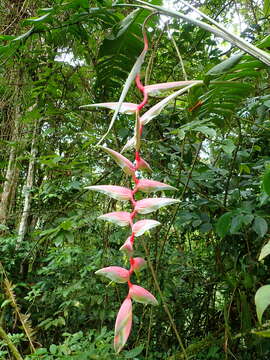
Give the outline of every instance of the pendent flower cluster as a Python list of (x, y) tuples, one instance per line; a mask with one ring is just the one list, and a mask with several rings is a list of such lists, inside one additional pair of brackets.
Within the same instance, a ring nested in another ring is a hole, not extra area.
[[(87, 187), (87, 189), (97, 191), (105, 194), (117, 200), (130, 202), (132, 210), (131, 212), (119, 211), (109, 213), (99, 216), (99, 219), (105, 220), (121, 226), (130, 226), (131, 234), (119, 249), (129, 258), (130, 268), (128, 269), (116, 266), (110, 266), (96, 271), (96, 274), (102, 275), (111, 280), (118, 283), (127, 283), (128, 287), (128, 293), (121, 306), (116, 319), (115, 327), (114, 348), (118, 354), (124, 346), (129, 336), (132, 325), (132, 301), (145, 304), (158, 305), (156, 298), (147, 290), (140, 286), (136, 285), (131, 282), (131, 277), (134, 271), (136, 272), (145, 267), (146, 262), (143, 258), (137, 257), (133, 257), (135, 239), (141, 236), (147, 231), (159, 225), (158, 221), (150, 219), (139, 220), (135, 222), (135, 218), (137, 214), (148, 214), (162, 207), (178, 202), (178, 200), (170, 198), (145, 198), (136, 202), (135, 196), (138, 191), (146, 193), (167, 190), (176, 190), (175, 188), (162, 182), (146, 179), (141, 177), (141, 171), (151, 171), (149, 164), (140, 156), (140, 149), (141, 137), (144, 123), (139, 115), (148, 100), (147, 88), (141, 82), (139, 73), (137, 73), (135, 78), (136, 86), (143, 95), (143, 101), (139, 104), (123, 103), (122, 106), (127, 108), (129, 112), (133, 112), (136, 117), (135, 128), (133, 142), (135, 146), (135, 159), (134, 164), (120, 153), (106, 147), (101, 148), (110, 155), (122, 169), (124, 172), (132, 177), (134, 184), (134, 188), (130, 189), (125, 187), (113, 185), (100, 185)], [(148, 48), (148, 44), (146, 36), (144, 36), (144, 55)], [(115, 107), (115, 103), (106, 103), (99, 106)]]

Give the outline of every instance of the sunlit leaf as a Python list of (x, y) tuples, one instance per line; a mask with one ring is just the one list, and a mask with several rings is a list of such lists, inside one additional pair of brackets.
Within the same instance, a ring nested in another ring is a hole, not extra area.
[(265, 17), (269, 16), (270, 14), (270, 0), (264, 0), (263, 10)]
[(242, 52), (241, 54), (232, 55), (230, 58), (223, 61), (209, 70), (206, 74), (207, 75), (217, 75), (222, 74), (227, 71), (229, 70), (240, 61), (243, 56)]
[(265, 244), (261, 250), (260, 255), (258, 260), (260, 261), (264, 259), (264, 258), (270, 254), (270, 241), (266, 244)]
[(265, 337), (269, 338), (270, 336), (270, 329), (266, 329), (268, 330), (254, 331), (252, 331), (252, 333), (257, 335), (258, 336)]
[(44, 15), (43, 15), (40, 17), (35, 17), (29, 18), (24, 20), (25, 23), (38, 23), (42, 22), (52, 14), (48, 13)]
[(267, 307), (269, 306), (270, 302), (270, 285), (264, 285), (258, 289), (255, 295), (255, 301), (257, 316), (260, 323), (262, 322), (262, 316)]

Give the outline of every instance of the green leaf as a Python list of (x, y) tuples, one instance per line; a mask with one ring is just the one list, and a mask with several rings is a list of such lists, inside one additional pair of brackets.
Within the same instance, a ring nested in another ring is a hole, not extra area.
[(33, 33), (34, 29), (34, 28), (33, 26), (30, 30), (23, 34), (19, 36), (12, 40), (13, 41), (19, 41), (27, 38)]
[(248, 215), (244, 215), (243, 222), (245, 225), (248, 225), (253, 221), (254, 217), (252, 214), (246, 214)]
[(252, 331), (252, 333), (262, 337), (268, 337), (269, 339), (270, 335), (270, 329), (266, 330), (258, 331)]
[(110, 40), (115, 39), (119, 37), (131, 26), (138, 15), (138, 12), (142, 11), (139, 8), (133, 11), (118, 24), (119, 28), (117, 33), (115, 36), (111, 37), (110, 36)]
[(11, 303), (11, 300), (10, 299), (6, 299), (6, 301), (5, 299), (1, 305), (1, 310), (3, 308), (10, 303)]
[(270, 285), (264, 285), (258, 289), (255, 295), (255, 301), (257, 316), (260, 323), (262, 322), (262, 316), (267, 307), (269, 306), (270, 302)]
[(131, 359), (137, 356), (143, 351), (144, 345), (140, 345), (138, 346), (133, 349), (129, 351), (124, 353), (125, 358)]
[(49, 349), (51, 354), (55, 355), (57, 352), (57, 346), (55, 344), (51, 344)]
[(266, 194), (270, 196), (270, 168), (268, 169), (267, 169), (263, 176), (263, 182), (262, 180), (263, 189)]
[(228, 59), (218, 64), (208, 71), (206, 75), (218, 75), (228, 71), (229, 70), (240, 61), (243, 55), (242, 52), (241, 54), (237, 54), (232, 56)]
[(24, 21), (26, 23), (32, 23), (43, 22), (49, 15), (50, 17), (50, 13), (48, 13), (40, 17), (35, 17), (29, 18)]
[(47, 354), (47, 349), (45, 348), (40, 348), (36, 350), (35, 355), (42, 355)]
[(116, 119), (122, 104), (127, 94), (130, 87), (133, 83), (134, 80), (136, 76), (140, 71), (140, 69), (144, 61), (145, 55), (146, 55), (146, 51), (144, 48), (143, 50), (133, 66), (127, 78), (120, 96), (117, 107), (113, 115), (112, 119), (110, 123), (107, 131), (100, 140), (97, 145), (100, 145), (106, 137), (110, 131)]
[(263, 104), (269, 108), (270, 108), (270, 100), (266, 100)]
[(214, 129), (207, 126), (199, 126), (194, 129), (194, 130), (198, 131), (207, 136), (211, 137), (211, 138), (216, 136), (216, 131)]
[(264, 259), (264, 258), (270, 254), (270, 241), (266, 244), (265, 244), (261, 250), (260, 255), (258, 260), (260, 261)]
[(231, 155), (234, 150), (236, 146), (235, 146), (233, 141), (230, 139), (226, 139), (221, 146), (221, 147), (226, 154)]
[(256, 232), (259, 237), (263, 237), (267, 232), (268, 228), (268, 225), (264, 218), (256, 216), (252, 227), (255, 232)]
[(245, 218), (245, 216), (241, 214), (240, 215), (234, 216), (232, 219), (230, 230), (231, 235), (232, 234), (234, 234), (238, 233), (242, 226), (244, 222)]
[(243, 163), (241, 163), (240, 166), (240, 174), (245, 173), (250, 174), (251, 171), (250, 170), (249, 166), (247, 164)]
[(270, 15), (270, 0), (264, 0), (264, 4), (263, 9), (264, 15), (266, 16)]
[(231, 226), (231, 222), (233, 215), (232, 211), (224, 214), (218, 219), (216, 226), (217, 231), (218, 235), (222, 238), (226, 236), (229, 232)]

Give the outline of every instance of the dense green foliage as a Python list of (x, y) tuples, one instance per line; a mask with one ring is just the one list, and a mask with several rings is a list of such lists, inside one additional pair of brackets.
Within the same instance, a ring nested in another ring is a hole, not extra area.
[[(270, 201), (270, 68), (259, 60), (228, 45), (201, 28), (175, 18), (165, 19), (157, 14), (147, 24), (150, 48), (144, 63), (142, 80), (148, 84), (185, 80), (202, 80), (202, 82), (168, 104), (164, 111), (145, 127), (142, 142), (142, 154), (153, 170), (152, 178), (179, 188), (175, 197), (181, 200), (178, 207), (161, 209), (156, 217), (163, 225), (144, 237), (147, 248), (147, 255), (140, 241), (136, 255), (148, 258), (176, 327), (171, 325), (150, 271), (135, 281), (155, 294), (161, 305), (153, 308), (138, 304), (134, 308), (133, 330), (124, 351), (116, 357), (112, 347), (115, 316), (126, 294), (125, 286), (114, 286), (94, 275), (94, 271), (111, 264), (124, 266), (118, 250), (129, 231), (97, 221), (98, 215), (121, 209), (116, 201), (84, 189), (87, 185), (110, 184), (130, 186), (129, 179), (105, 153), (95, 146), (109, 126), (112, 114), (106, 110), (79, 107), (86, 104), (118, 100), (124, 83), (143, 46), (141, 26), (149, 11), (114, 5), (108, 0), (93, 1), (81, 0), (40, 0), (35, 2), (2, 0), (0, 7), (0, 191), (2, 195), (0, 209), (1, 312), (0, 326), (24, 359), (34, 359), (184, 359), (175, 331), (180, 335), (189, 359), (269, 359), (270, 311), (266, 308), (262, 315), (262, 326), (258, 320), (254, 300), (257, 289), (269, 283), (269, 250), (258, 260), (268, 237)], [(270, 48), (269, 23), (270, 17), (269, 2), (237, 2), (211, 0), (207, 2), (193, 1), (195, 6), (230, 29), (234, 11), (242, 22), (242, 37), (268, 52)], [(133, 117), (120, 113), (104, 144), (120, 152), (133, 133)], [(0, 359), (16, 359), (4, 335), (0, 332)], [(132, 86), (125, 100), (135, 103), (141, 102), (141, 94)], [(170, 93), (161, 92), (150, 97), (148, 108)], [(175, 7), (188, 14), (188, 9), (177, 1)], [(133, 159), (132, 150), (124, 155)], [(161, 5), (161, 1), (153, 0), (152, 4)]]

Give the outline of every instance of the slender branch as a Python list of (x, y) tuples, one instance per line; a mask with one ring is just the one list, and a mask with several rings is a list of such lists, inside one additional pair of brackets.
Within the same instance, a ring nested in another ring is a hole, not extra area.
[(164, 25), (163, 29), (160, 34), (156, 42), (152, 45), (153, 49), (149, 60), (148, 63), (146, 70), (145, 77), (145, 84), (146, 86), (149, 82), (152, 71), (153, 63), (156, 55), (157, 49), (158, 46), (160, 42), (165, 30), (165, 26)]
[(149, 252), (144, 240), (142, 238), (142, 244), (145, 252), (147, 256), (147, 262), (151, 272), (154, 282), (154, 284), (160, 296), (163, 306), (164, 309), (169, 319), (171, 325), (177, 338), (179, 344), (181, 348), (185, 359), (188, 360), (188, 358), (183, 342), (177, 329), (170, 311), (168, 307), (162, 292), (159, 285), (156, 274), (151, 261)]
[(227, 201), (229, 188), (230, 182), (233, 172), (236, 159), (240, 146), (242, 140), (241, 125), (239, 119), (237, 119), (239, 132), (238, 142), (236, 147), (234, 151), (233, 159), (232, 159), (230, 168), (229, 172), (225, 186), (225, 191), (223, 203), (226, 208), (227, 204)]
[[(184, 78), (187, 81), (188, 80), (184, 65), (183, 60), (178, 47), (174, 38), (173, 34), (170, 34), (170, 37), (177, 53), (182, 70)], [(167, 22), (166, 26), (167, 26), (168, 33), (169, 35), (169, 30), (170, 30)]]
[[(163, 244), (162, 242), (160, 253), (158, 259), (157, 258), (156, 269), (157, 269), (164, 250), (165, 245), (168, 239), (170, 230), (175, 220), (176, 216), (177, 213), (181, 205), (181, 202), (180, 202), (177, 207), (176, 207), (170, 222), (166, 233), (164, 237)], [(182, 192), (180, 198), (180, 200), (182, 200), (185, 194), (189, 184), (190, 178), (191, 180), (193, 169), (194, 171), (195, 164), (199, 156), (200, 151), (202, 146), (202, 142), (204, 141), (201, 141), (197, 149), (192, 165), (188, 174), (188, 176)]]

